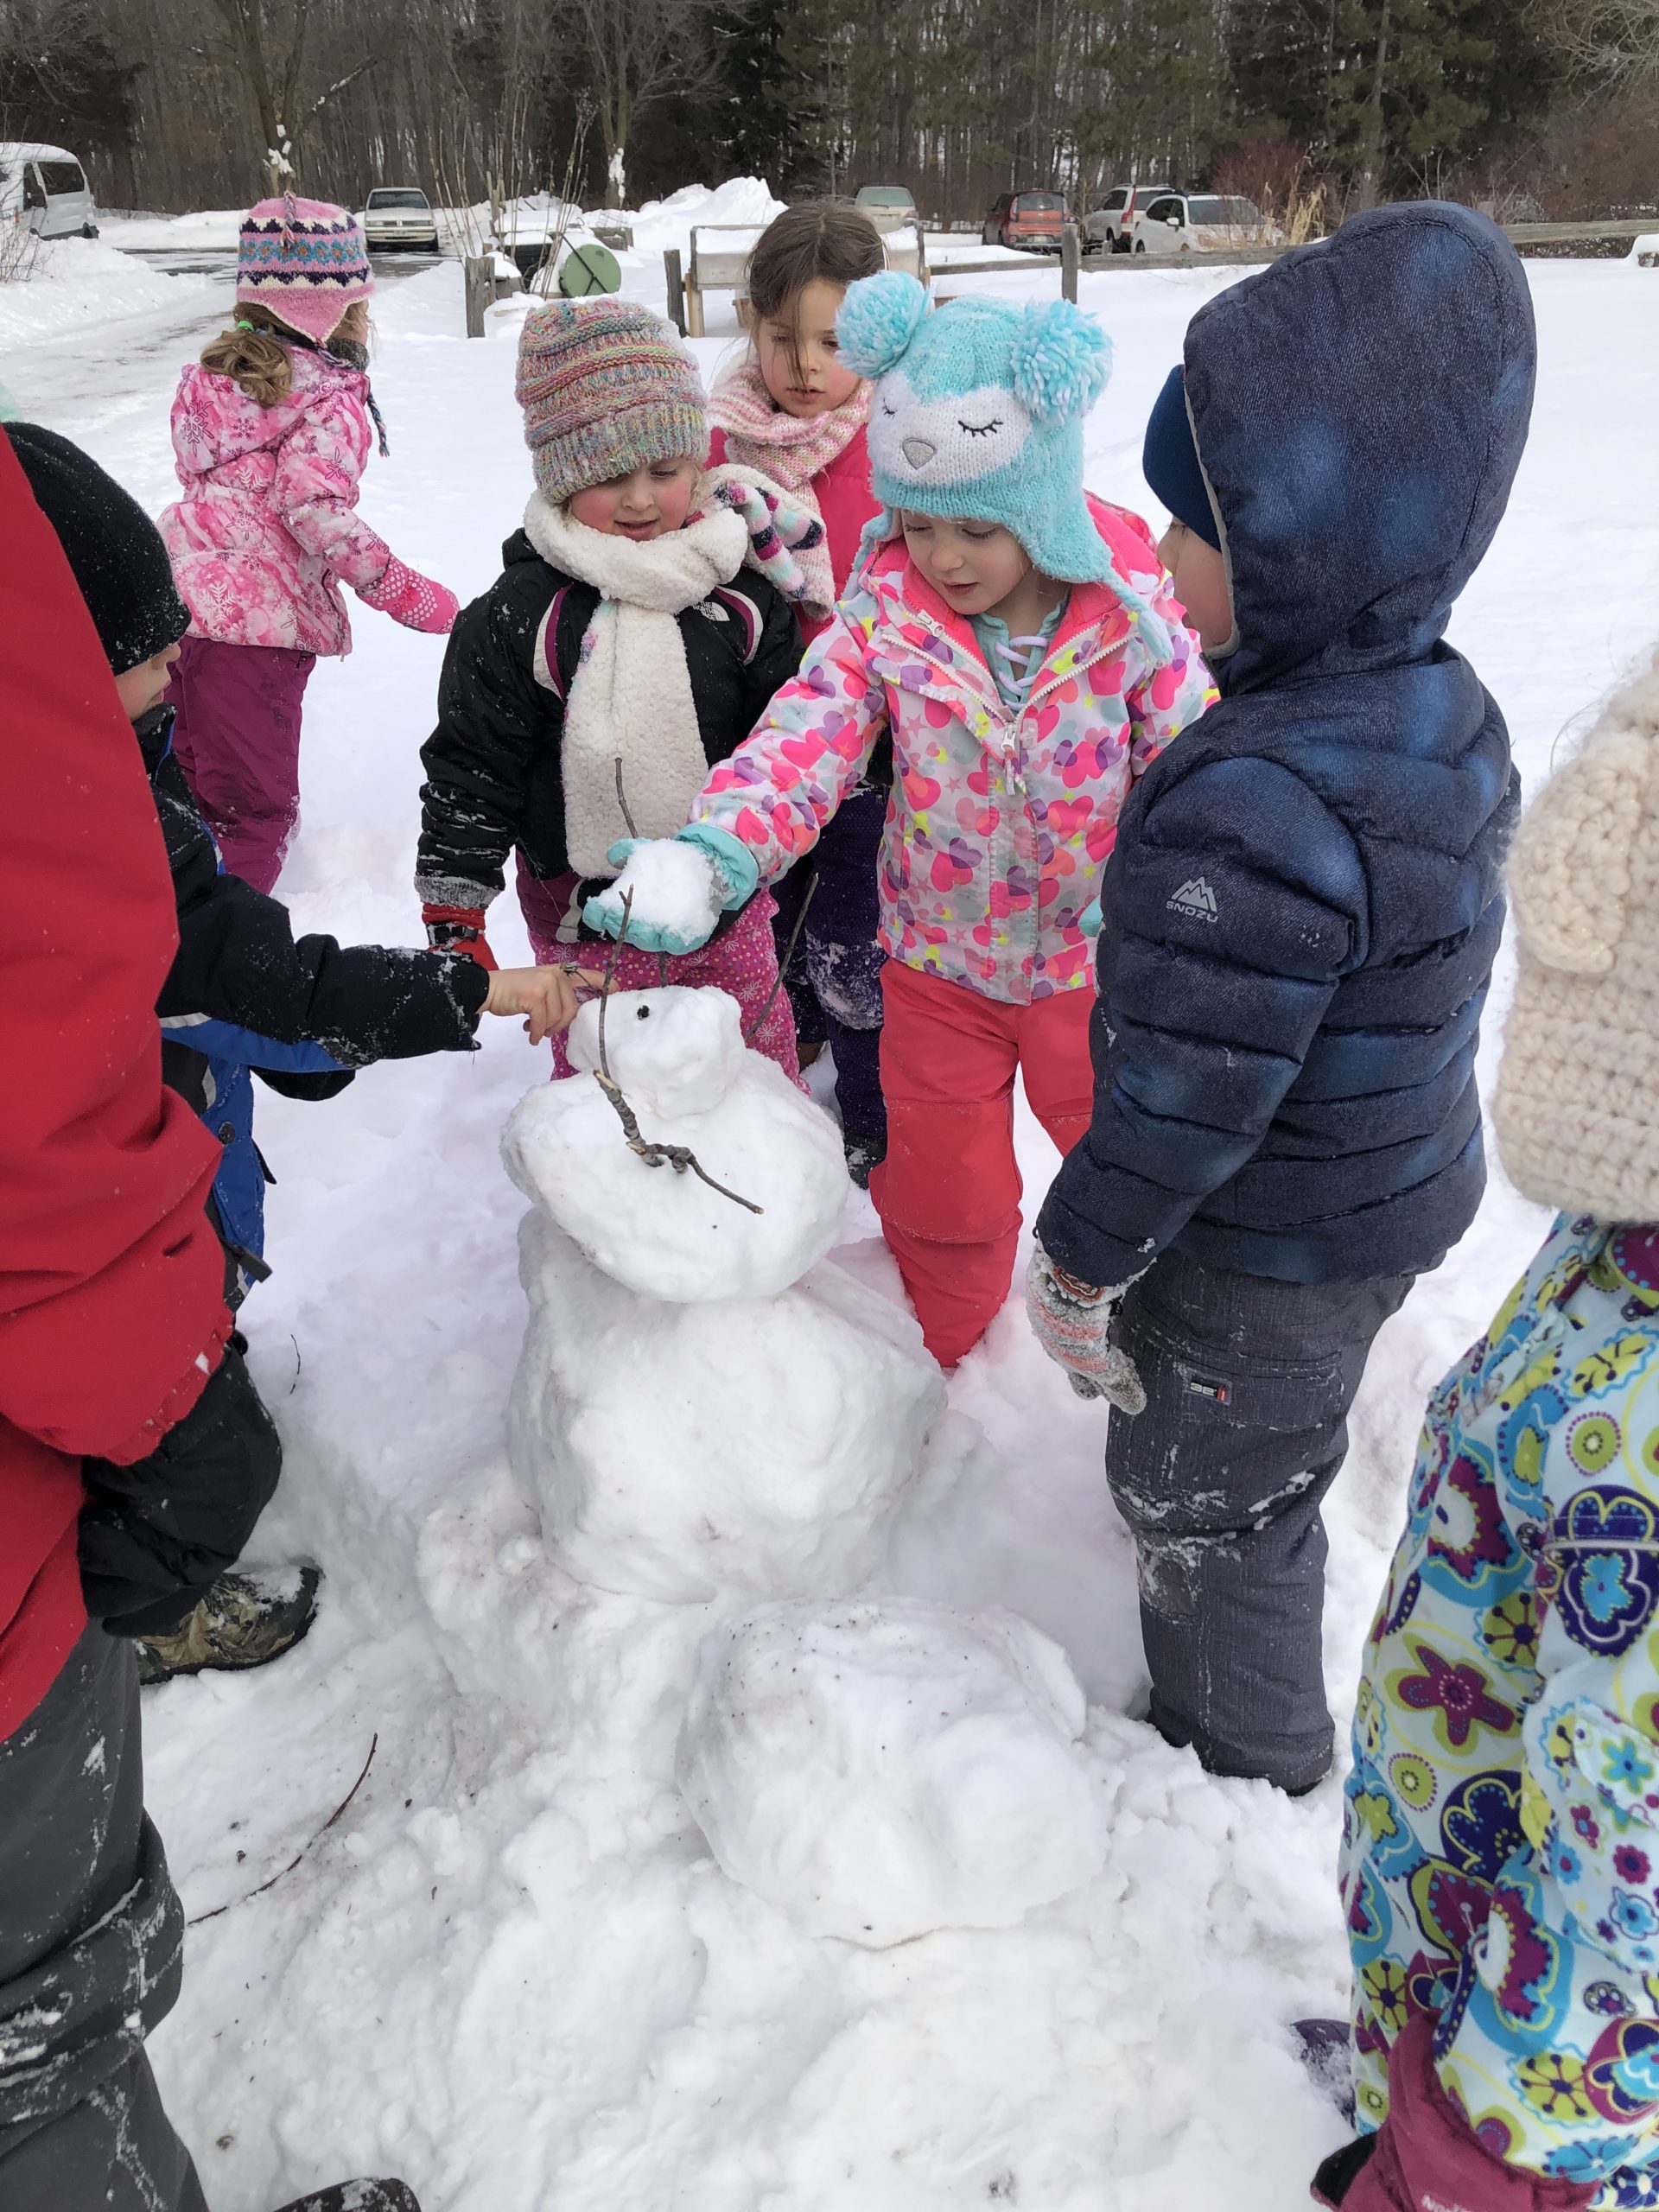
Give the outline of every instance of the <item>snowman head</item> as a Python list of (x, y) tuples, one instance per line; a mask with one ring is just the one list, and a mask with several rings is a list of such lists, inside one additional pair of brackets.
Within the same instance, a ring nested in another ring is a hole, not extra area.
[(1116, 581), (1111, 557), (1090, 517), (1084, 491), (1082, 424), (1110, 373), (1110, 344), (1093, 317), (1065, 301), (1020, 307), (988, 297), (960, 298), (931, 311), (925, 287), (906, 275), (888, 270), (850, 285), (836, 323), (842, 359), (875, 382), (868, 430), (873, 489), (887, 510), (886, 535), (898, 510), (909, 509), (953, 519), (999, 522), (1012, 531), (1039, 569), (1064, 582)]
[[(717, 989), (671, 986), (652, 990), (613, 993), (605, 1016), (605, 1046), (611, 1075), (632, 1105), (663, 1121), (707, 1113), (726, 1098), (744, 1067), (746, 1049), (738, 1004), (728, 994)], [(601, 1069), (599, 1002), (595, 1001), (583, 1007), (569, 1034), (567, 1049), (573, 1069), (587, 1072)]]

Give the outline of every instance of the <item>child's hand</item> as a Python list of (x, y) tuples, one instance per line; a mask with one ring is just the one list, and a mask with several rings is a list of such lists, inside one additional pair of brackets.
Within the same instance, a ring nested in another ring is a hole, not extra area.
[(563, 967), (550, 966), (492, 970), (484, 1011), (500, 1016), (527, 1015), (526, 1033), (534, 1046), (551, 1034), (566, 1031), (580, 1009), (581, 1001), (573, 976)]

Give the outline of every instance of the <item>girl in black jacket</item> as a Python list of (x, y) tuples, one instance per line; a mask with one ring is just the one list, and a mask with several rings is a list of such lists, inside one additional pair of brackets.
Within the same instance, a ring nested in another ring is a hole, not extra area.
[[(752, 473), (702, 470), (709, 427), (696, 366), (664, 322), (629, 302), (554, 300), (524, 324), (517, 385), (538, 482), (495, 586), (461, 613), (449, 642), (440, 690), (438, 726), (422, 751), (426, 772), (416, 882), (433, 945), (465, 948), (490, 967), (484, 912), (502, 889), (507, 853), (517, 850), (518, 893), (537, 961), (578, 968), (602, 965), (607, 942), (583, 927), (584, 899), (615, 878), (629, 840), (671, 836), (683, 826), (710, 764), (731, 756), (800, 660), (800, 638), (790, 599), (764, 574), (739, 570), (760, 561), (798, 593), (799, 572), (767, 524), (789, 510), (756, 495)], [(671, 981), (727, 988), (754, 1026), (750, 1042), (798, 1075), (792, 1016), (777, 982), (768, 899), (724, 919), (706, 947), (683, 958), (625, 944), (616, 970), (623, 988)], [(556, 1036), (556, 1072), (570, 1071)]]

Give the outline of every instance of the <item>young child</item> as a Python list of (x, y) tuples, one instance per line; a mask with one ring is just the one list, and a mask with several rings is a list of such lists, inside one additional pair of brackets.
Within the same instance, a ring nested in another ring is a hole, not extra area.
[[(871, 385), (841, 357), (834, 325), (848, 286), (884, 269), (882, 242), (866, 216), (851, 205), (814, 200), (789, 207), (762, 234), (747, 264), (752, 346), (713, 387), (711, 464), (728, 461), (757, 470), (798, 497), (825, 528), (824, 545), (802, 561), (823, 615), (801, 620), (809, 643), (827, 624), (830, 610), (848, 587), (863, 529), (876, 513), (866, 436)], [(779, 908), (773, 936), (784, 957), (809, 886), (814, 886), (798, 954), (785, 979), (803, 1036), (830, 1044), (849, 1170), (861, 1185), (887, 1151), (887, 1122), (878, 1071), (881, 1002), (877, 864), (892, 777), (891, 747), (884, 741), (873, 755), (861, 787), (846, 798), (812, 855), (772, 887)]]
[(1470, 1224), (1484, 1185), (1475, 1046), (1504, 912), (1499, 871), (1518, 802), (1502, 715), (1442, 632), (1502, 516), (1527, 433), (1535, 353), (1527, 283), (1515, 251), (1484, 217), (1430, 202), (1372, 212), (1217, 297), (1189, 326), (1184, 367), (1154, 410), (1145, 460), (1149, 480), (1174, 509), (1175, 591), (1199, 617), (1224, 699), (1144, 777), (1124, 815), (1103, 897), (1094, 1116), (1041, 1209), (1029, 1305), (1039, 1338), (1081, 1387), (1140, 1415), (1109, 1425), (1108, 1478), (1136, 1541), (1154, 1725), (1215, 1770), (1311, 1789), (1332, 1758), (1322, 1663), (1323, 1497), (1344, 1459), (1346, 1417), (1377, 1329)]
[(1342, 1859), (1342, 1891), (1353, 1963), (1352, 2037), (1360, 2140), (1325, 2164), (1314, 2195), (1346, 2212), (1412, 2212), (1438, 2203), (1506, 2212), (1556, 2212), (1659, 2202), (1659, 1103), (1653, 1058), (1659, 925), (1659, 664), (1618, 700), (1525, 817), (1510, 873), (1520, 962), (1493, 1110), (1503, 1163), (1521, 1192), (1561, 1211), (1523, 1278), (1429, 1403), (1401, 1541), (1368, 1644), (1356, 1714)]
[[(1109, 347), (1093, 320), (1065, 303), (1020, 309), (989, 299), (958, 301), (934, 314), (913, 278), (887, 272), (850, 287), (837, 324), (843, 359), (876, 382), (868, 435), (875, 493), (884, 505), (856, 584), (751, 739), (705, 785), (679, 847), (681, 868), (736, 908), (812, 844), (888, 734), (897, 767), (881, 855), (884, 1024), (880, 1060), (892, 1144), (869, 1185), (932, 1353), (951, 1368), (976, 1344), (1008, 1291), (1020, 1217), (1011, 1108), (1014, 1075), (1063, 1153), (1088, 1127), (1090, 969), (1083, 917), (1095, 899), (1131, 781), (1211, 696), (1196, 643), (1182, 625), (1144, 524), (1084, 492), (1082, 421), (1106, 381)], [(632, 931), (650, 942), (654, 902), (632, 865), (588, 912), (614, 931), (624, 892), (638, 887)]]
[[(460, 617), (444, 662), (436, 728), (427, 742), (416, 883), (431, 943), (465, 949), (489, 966), (485, 912), (502, 888), (505, 859), (517, 849), (518, 895), (538, 961), (592, 969), (597, 938), (582, 926), (583, 898), (614, 878), (627, 840), (660, 836), (682, 823), (711, 765), (731, 755), (800, 659), (800, 639), (789, 600), (761, 574), (737, 575), (753, 549), (742, 514), (722, 505), (702, 463), (709, 444), (705, 398), (694, 360), (665, 322), (629, 301), (552, 301), (524, 322), (516, 385), (538, 486), (504, 554), (504, 575)], [(691, 957), (659, 960), (625, 947), (615, 969), (620, 988), (671, 982), (722, 987), (740, 1001), (755, 1047), (798, 1075), (793, 1026), (762, 899)], [(569, 1073), (561, 1039), (554, 1039), (556, 1073)]]
[(404, 565), (354, 511), (377, 413), (365, 372), (371, 271), (358, 222), (345, 209), (289, 195), (257, 204), (240, 226), (236, 322), (183, 372), (171, 415), (181, 498), (160, 522), (192, 622), (175, 675), (175, 753), (231, 872), (264, 893), (273, 889), (297, 817), (302, 696), (316, 657), (347, 654), (352, 639), (340, 582), (406, 627), (444, 634), (455, 618), (454, 595)]
[[(461, 954), (340, 944), (324, 935), (294, 939), (286, 909), (223, 869), (168, 745), (173, 710), (162, 702), (189, 614), (175, 589), (157, 530), (129, 493), (71, 442), (37, 426), (13, 423), (4, 432), (66, 553), (100, 638), (143, 757), (173, 876), (180, 944), (157, 1005), (163, 1033), (162, 1078), (195, 1109), (222, 1148), (209, 1210), (226, 1253), (226, 1300), (235, 1311), (255, 1281), (263, 1279), (264, 1164), (253, 1140), (252, 1072), (284, 1095), (313, 1099), (335, 1096), (360, 1065), (471, 1047), (480, 1014), (526, 1014), (532, 1042), (573, 1018), (578, 1003), (569, 977), (557, 968), (486, 973)], [(245, 1575), (220, 1574), (175, 1631), (148, 1639), (140, 1662), (146, 1681), (206, 1666), (250, 1666), (277, 1656), (309, 1627), (319, 1576), (311, 1568), (266, 1597)]]

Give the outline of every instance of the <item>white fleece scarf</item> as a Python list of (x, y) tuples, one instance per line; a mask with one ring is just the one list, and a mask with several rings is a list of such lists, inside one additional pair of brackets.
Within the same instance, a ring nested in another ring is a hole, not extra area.
[(584, 638), (565, 705), (562, 760), (567, 849), (571, 866), (581, 877), (614, 876), (607, 849), (624, 836), (671, 837), (683, 827), (709, 773), (677, 616), (736, 575), (749, 548), (748, 531), (741, 514), (716, 506), (679, 530), (645, 543), (595, 531), (536, 493), (527, 506), (524, 526), (534, 547), (550, 564), (599, 590), (601, 601)]

